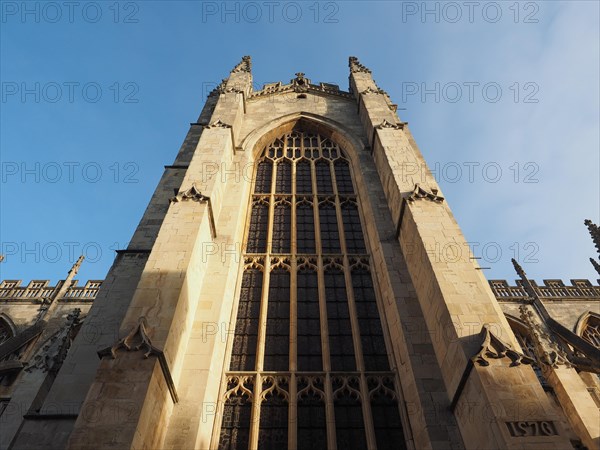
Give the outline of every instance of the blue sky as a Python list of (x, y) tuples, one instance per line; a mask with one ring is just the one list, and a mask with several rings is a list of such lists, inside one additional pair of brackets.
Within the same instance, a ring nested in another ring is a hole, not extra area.
[(104, 278), (118, 248), (125, 248), (166, 165), (172, 162), (187, 131), (200, 112), (208, 91), (245, 55), (252, 55), (255, 89), (270, 81), (289, 81), (298, 70), (314, 81), (334, 82), (347, 89), (348, 56), (355, 55), (372, 70), (376, 82), (399, 104), (401, 120), (408, 121), (422, 152), (432, 168), (468, 241), (473, 245), (488, 278), (516, 278), (509, 259), (516, 256), (532, 278), (599, 278), (587, 259), (596, 253), (582, 220), (589, 218), (599, 223), (600, 24), (598, 2), (480, 2), (471, 9), (463, 2), (227, 2), (81, 2), (69, 7), (62, 2), (1, 2), (0, 76), (2, 84), (0, 142), (2, 169), (0, 184), (0, 243), (6, 259), (0, 266), (0, 279), (62, 279), (80, 252), (88, 256), (78, 276), (82, 280)]

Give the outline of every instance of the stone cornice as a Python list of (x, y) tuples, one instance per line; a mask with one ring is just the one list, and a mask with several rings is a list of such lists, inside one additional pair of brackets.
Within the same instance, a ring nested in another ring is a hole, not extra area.
[(304, 85), (299, 85), (293, 82), (285, 85), (280, 82), (265, 85), (262, 90), (252, 92), (248, 98), (250, 101), (274, 95), (290, 93), (309, 93), (319, 95), (327, 95), (349, 99), (354, 99), (354, 96), (350, 92), (342, 91), (334, 85), (326, 83), (322, 83), (316, 84), (308, 83)]

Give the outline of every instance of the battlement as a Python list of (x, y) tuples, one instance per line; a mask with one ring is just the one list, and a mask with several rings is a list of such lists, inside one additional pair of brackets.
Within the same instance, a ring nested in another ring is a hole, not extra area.
[[(0, 284), (0, 302), (15, 302), (13, 301), (39, 303), (47, 299), (52, 299), (59, 293), (66, 280), (61, 280), (54, 286), (50, 285), (50, 280), (32, 280), (26, 286), (21, 286), (23, 280), (3, 280)], [(73, 280), (65, 292), (57, 299), (60, 301), (75, 301), (79, 302), (84, 301), (89, 302), (93, 301), (96, 297), (103, 280), (89, 280), (82, 286), (78, 286), (78, 280)]]
[[(544, 279), (542, 287), (534, 281), (530, 281), (539, 297), (545, 300), (587, 300), (596, 299), (600, 301), (600, 285), (595, 285), (587, 279), (570, 279), (571, 285), (567, 285), (560, 279)], [(0, 302), (21, 301), (29, 301), (37, 303), (45, 299), (51, 299), (56, 295), (66, 280), (61, 280), (53, 287), (48, 280), (32, 280), (25, 286), (21, 286), (23, 280), (3, 280), (0, 284)], [(78, 280), (73, 280), (70, 287), (66, 291), (58, 300), (63, 301), (94, 301), (104, 280), (87, 280), (83, 286), (78, 286)], [(507, 280), (488, 280), (493, 292), (498, 301), (522, 301), (529, 298), (521, 280), (516, 280), (516, 285), (510, 286)]]
[[(535, 281), (529, 280), (538, 296), (544, 300), (590, 300), (595, 299), (600, 300), (600, 285), (593, 285), (588, 279), (570, 279), (571, 285), (567, 286), (562, 280), (556, 279), (543, 279), (544, 286), (539, 286)], [(516, 286), (510, 286), (506, 280), (489, 280), (490, 285), (494, 294), (498, 301), (522, 301), (529, 298), (521, 280), (516, 280)]]

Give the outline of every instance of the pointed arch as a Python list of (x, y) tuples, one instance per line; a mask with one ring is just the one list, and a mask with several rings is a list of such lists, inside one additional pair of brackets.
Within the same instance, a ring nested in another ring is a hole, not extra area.
[(514, 334), (517, 341), (521, 347), (523, 354), (533, 359), (536, 363), (532, 365), (535, 373), (544, 390), (551, 391), (551, 388), (543, 374), (541, 366), (537, 363), (538, 359), (536, 355), (534, 338), (531, 330), (525, 322), (509, 314), (505, 313), (505, 316)]
[(358, 138), (352, 130), (340, 123), (331, 119), (316, 114), (305, 112), (298, 112), (286, 115), (270, 121), (262, 126), (257, 128), (247, 135), (242, 141), (241, 146), (244, 150), (250, 154), (253, 161), (257, 160), (260, 154), (266, 146), (281, 136), (289, 132), (295, 127), (300, 127), (315, 134), (319, 134), (334, 142), (346, 150), (346, 156), (352, 164), (356, 159), (357, 153), (366, 149), (366, 144)]
[[(298, 113), (273, 121), (249, 135), (244, 142), (244, 149), (255, 163), (248, 204), (245, 239), (242, 248), (245, 258), (263, 258), (264, 272), (244, 268), (237, 309), (235, 334), (232, 338), (232, 350), (223, 385), (242, 371), (253, 380), (252, 420), (249, 430), (245, 422), (226, 419), (235, 415), (235, 406), (221, 393), (221, 402), (225, 408), (219, 436), (214, 436), (214, 446), (231, 449), (239, 445), (263, 448), (282, 448), (299, 445), (298, 434), (310, 434), (317, 448), (340, 447), (359, 439), (362, 447), (383, 446), (403, 434), (396, 372), (392, 364), (382, 321), (384, 314), (378, 301), (378, 281), (374, 274), (366, 232), (367, 220), (361, 209), (361, 195), (356, 178), (364, 176), (359, 165), (359, 152), (365, 148), (350, 132), (331, 120), (304, 113)], [(369, 379), (376, 375), (390, 380), (386, 386), (393, 392), (388, 402), (370, 394)], [(255, 276), (251, 289), (255, 314), (252, 333), (242, 331), (248, 319), (248, 279)], [(310, 385), (323, 384), (323, 398), (298, 397), (297, 393)], [(266, 395), (272, 387), (268, 380), (276, 380), (290, 397)], [(315, 416), (315, 432), (307, 433), (309, 418), (305, 415), (308, 410)], [(383, 409), (390, 426), (380, 426)], [(250, 362), (242, 367), (238, 363), (247, 354)], [(394, 445), (403, 448), (403, 438)], [(349, 438), (350, 429), (357, 436)], [(345, 389), (351, 384), (350, 395)]]
[(600, 348), (600, 314), (591, 311), (587, 311), (580, 316), (574, 328), (574, 332), (593, 345), (598, 348)]
[(8, 315), (4, 313), (0, 313), (0, 344), (13, 337), (17, 335), (17, 328), (12, 320)]

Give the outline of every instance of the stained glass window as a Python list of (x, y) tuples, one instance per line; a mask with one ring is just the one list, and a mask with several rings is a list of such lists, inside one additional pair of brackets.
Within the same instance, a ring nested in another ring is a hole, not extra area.
[(223, 413), (218, 445), (220, 449), (286, 449), (290, 443), (300, 450), (341, 449), (363, 449), (376, 442), (379, 449), (401, 449), (405, 446), (395, 385), (396, 375), (390, 368), (376, 289), (367, 248), (359, 196), (352, 177), (352, 165), (343, 150), (332, 139), (295, 129), (266, 146), (256, 165), (254, 187), (249, 206), (244, 262), (228, 370), (225, 375), (220, 399)]

